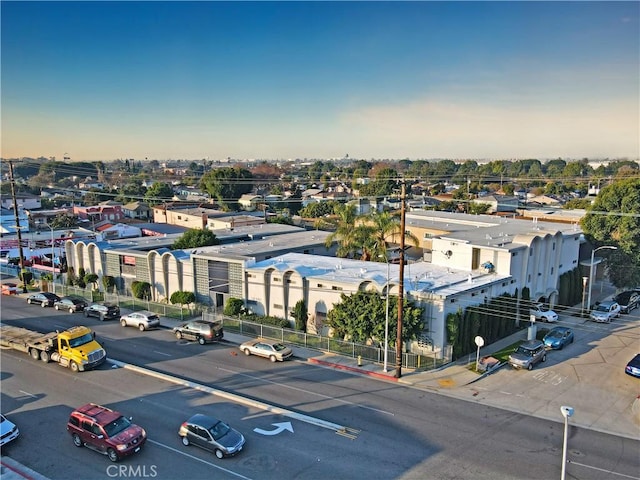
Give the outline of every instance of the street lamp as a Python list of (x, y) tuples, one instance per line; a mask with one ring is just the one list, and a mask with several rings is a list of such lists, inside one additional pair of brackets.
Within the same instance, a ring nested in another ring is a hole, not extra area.
[(602, 246), (592, 250), (591, 257), (591, 261), (589, 265), (589, 284), (587, 304), (587, 308), (590, 312), (591, 306), (591, 297), (593, 281), (593, 270), (594, 258), (595, 252), (602, 249), (606, 249), (617, 250), (617, 247), (613, 246)]
[(564, 433), (563, 446), (562, 461), (561, 480), (565, 480), (567, 452), (568, 428), (568, 418), (572, 416), (574, 412), (573, 408), (569, 406), (561, 406), (560, 409), (562, 414), (564, 418)]
[(387, 255), (379, 255), (380, 258), (384, 258), (386, 262), (387, 266), (386, 283), (386, 304), (385, 327), (384, 350), (383, 372), (388, 372), (388, 339), (389, 317), (389, 284), (390, 280), (389, 263)]

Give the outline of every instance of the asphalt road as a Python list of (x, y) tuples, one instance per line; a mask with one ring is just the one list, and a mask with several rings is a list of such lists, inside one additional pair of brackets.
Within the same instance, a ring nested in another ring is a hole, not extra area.
[[(150, 440), (143, 453), (120, 464), (131, 467), (129, 478), (171, 478), (251, 478), (258, 479), (377, 478), (383, 479), (462, 478), (478, 479), (557, 478), (560, 474), (563, 431), (561, 424), (388, 383), (321, 368), (295, 361), (273, 364), (260, 358), (237, 355), (236, 344), (204, 345), (178, 341), (167, 331), (140, 332), (132, 328), (123, 329), (117, 322), (104, 322), (26, 305), (17, 299), (10, 299), (2, 303), (2, 322), (46, 330), (84, 323), (96, 329), (99, 339), (105, 343), (110, 357), (239, 395), (246, 400), (236, 401), (104, 364), (98, 371), (76, 375), (56, 365), (34, 362), (25, 353), (2, 351), (2, 407), (21, 428), (24, 436), (8, 450), (13, 458), (55, 480), (65, 478), (111, 478), (110, 462), (96, 453), (74, 447), (64, 429), (68, 413), (75, 406), (91, 401), (107, 404), (131, 416), (148, 430)], [(571, 426), (568, 475), (584, 479), (639, 478), (638, 442)], [(237, 457), (221, 461), (205, 451), (182, 447), (176, 433), (181, 421), (197, 411), (218, 415), (246, 434), (248, 447)], [(353, 435), (346, 436), (314, 423), (312, 419), (353, 428)], [(285, 414), (254, 407), (247, 399), (258, 400), (285, 409)], [(255, 432), (280, 429), (276, 424), (291, 421), (293, 432), (284, 430), (272, 435)], [(311, 417), (308, 422), (286, 411)]]

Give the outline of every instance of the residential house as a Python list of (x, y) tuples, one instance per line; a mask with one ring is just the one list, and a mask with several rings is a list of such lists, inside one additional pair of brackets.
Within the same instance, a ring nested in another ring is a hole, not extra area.
[(152, 211), (148, 204), (144, 202), (139, 201), (135, 201), (122, 206), (122, 210), (125, 217), (133, 219), (148, 220), (152, 218)]

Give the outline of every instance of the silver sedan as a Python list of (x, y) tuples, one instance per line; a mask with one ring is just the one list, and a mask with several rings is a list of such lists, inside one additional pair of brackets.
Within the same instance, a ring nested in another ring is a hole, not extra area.
[(269, 358), (271, 362), (283, 361), (293, 355), (292, 349), (274, 340), (256, 339), (245, 342), (239, 346), (239, 349), (248, 356), (253, 354), (267, 358)]

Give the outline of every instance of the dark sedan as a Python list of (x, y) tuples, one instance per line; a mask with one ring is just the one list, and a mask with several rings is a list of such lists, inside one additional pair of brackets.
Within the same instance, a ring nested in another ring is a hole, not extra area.
[(621, 310), (621, 313), (628, 313), (640, 305), (640, 293), (632, 290), (628, 291), (625, 291), (617, 295), (614, 299), (620, 306)]
[(79, 297), (68, 296), (62, 298), (58, 301), (54, 303), (54, 308), (57, 310), (66, 310), (72, 313), (76, 312), (80, 312), (84, 310), (84, 308), (88, 306), (88, 302), (83, 299)]
[(640, 378), (640, 354), (637, 354), (634, 358), (629, 361), (625, 368), (625, 373)]
[(48, 292), (40, 292), (42, 293), (31, 294), (27, 299), (27, 304), (38, 304), (44, 307), (53, 306), (56, 302), (60, 300), (60, 297), (52, 293)]

